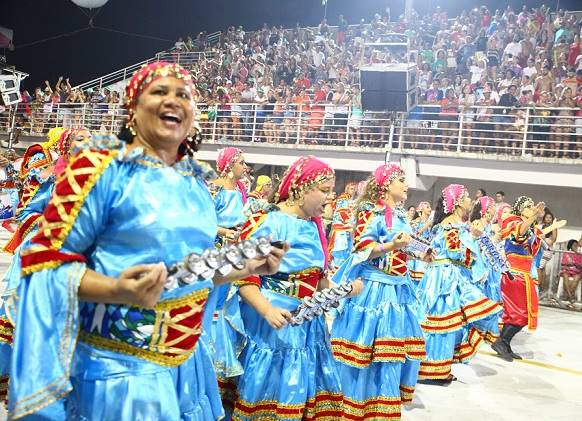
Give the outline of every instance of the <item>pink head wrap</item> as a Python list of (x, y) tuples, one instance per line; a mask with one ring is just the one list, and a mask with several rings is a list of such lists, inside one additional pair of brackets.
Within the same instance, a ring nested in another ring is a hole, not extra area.
[(178, 64), (161, 61), (151, 63), (142, 67), (135, 72), (125, 90), (125, 106), (128, 111), (130, 120), (131, 120), (137, 103), (137, 99), (146, 88), (154, 81), (163, 77), (172, 77), (183, 80), (187, 85), (192, 86), (192, 77), (188, 71)]
[[(283, 176), (278, 190), (275, 196), (275, 204), (289, 199), (297, 199), (302, 193), (313, 185), (320, 184), (334, 177), (334, 170), (326, 163), (313, 156), (304, 156), (295, 161), (288, 169)], [(327, 245), (327, 241), (323, 227), (321, 217), (311, 218), (316, 224), (318, 229), (320, 241), (325, 257), (325, 268), (327, 268), (328, 260)]]
[(502, 221), (501, 218), (503, 213), (505, 209), (510, 209), (511, 211), (511, 205), (510, 205), (507, 203), (501, 203), (497, 208), (495, 216), (497, 224), (501, 225)]
[(386, 188), (389, 184), (397, 178), (406, 174), (404, 172), (398, 165), (390, 163), (391, 164), (380, 165), (374, 172), (374, 179), (378, 185), (382, 190)]
[[(373, 172), (374, 180), (377, 184), (381, 192), (385, 191), (392, 182), (399, 177), (405, 175), (404, 171), (396, 164), (389, 163), (380, 166)], [(392, 228), (392, 209), (382, 198), (378, 198), (378, 203), (385, 208), (385, 221), (388, 228)]]
[(227, 147), (220, 150), (218, 154), (217, 161), (217, 168), (221, 176), (225, 176), (232, 168), (233, 165), (236, 161), (242, 154), (242, 150), (238, 148), (234, 147)]
[(486, 214), (488, 209), (492, 206), (494, 205), (494, 201), (491, 197), (487, 196), (483, 196), (479, 198), (479, 199), (481, 207), (481, 213), (480, 211), (482, 218)]
[[(227, 147), (220, 150), (218, 154), (217, 161), (217, 168), (219, 172), (221, 177), (226, 176), (231, 169), (234, 164), (242, 154), (242, 150), (238, 148), (234, 147)], [(246, 203), (247, 199), (247, 195), (246, 188), (244, 184), (241, 180), (236, 180), (236, 183), (241, 194), (243, 199), (243, 203)]]
[(461, 199), (468, 193), (466, 187), (462, 185), (458, 184), (452, 184), (445, 187), (442, 192), (444, 202), (443, 202), (445, 214), (449, 214), (453, 212), (454, 208), (459, 204)]

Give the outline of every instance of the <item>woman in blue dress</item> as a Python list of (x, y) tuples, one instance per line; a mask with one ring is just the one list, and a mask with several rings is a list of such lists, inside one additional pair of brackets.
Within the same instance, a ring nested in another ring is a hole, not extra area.
[[(22, 186), (19, 191), (19, 201), (15, 215), (18, 226), (12, 237), (2, 249), (10, 254), (14, 254), (16, 250), (22, 243), (29, 233), (36, 229), (40, 217), (44, 208), (37, 210), (38, 206), (33, 206), (30, 210), (26, 210), (30, 203), (38, 194), (49, 197), (51, 193), (46, 194), (50, 185), (53, 180), (54, 153), (60, 140), (66, 132), (64, 128), (60, 127), (56, 127), (49, 130), (46, 142), (31, 145), (27, 149), (22, 158), (19, 176)], [(44, 200), (45, 206), (48, 200)]]
[(353, 228), (355, 221), (355, 217), (353, 208), (356, 189), (356, 183), (348, 183), (344, 192), (337, 197), (335, 201), (335, 207), (332, 218), (330, 239), (328, 247), (330, 256), (330, 269), (335, 270), (350, 256), (353, 239)]
[(325, 275), (326, 264), (326, 243), (321, 220), (326, 201), (333, 191), (334, 173), (330, 167), (313, 156), (299, 158), (285, 173), (269, 208), (261, 210), (252, 215), (243, 228), (241, 237), (270, 236), (276, 241), (286, 241), (291, 246), (282, 263), (279, 272), (273, 275), (248, 277), (238, 282), (239, 293), (242, 298), (241, 311), (248, 340), (240, 358), (244, 371), (238, 382), (236, 402), (232, 419), (237, 421), (258, 420), (290, 420), (343, 419), (343, 404), (340, 383), (331, 351), (324, 315), (295, 326), (288, 324), (292, 311), (298, 307), (303, 298), (328, 285)]
[(466, 362), (475, 355), (482, 338), (475, 329), (469, 329), (468, 334), (463, 334), (473, 323), (501, 312), (499, 304), (486, 297), (472, 282), (472, 268), (479, 258), (479, 248), (475, 240), (482, 234), (483, 226), (476, 222), (469, 227), (467, 222), (471, 208), (471, 200), (465, 187), (457, 184), (451, 184), (444, 189), (435, 209), (431, 246), (433, 250), (434, 259), (427, 267), (418, 289), (421, 303), (420, 315), (422, 327), (425, 333), (427, 358), (420, 366), (419, 378), (429, 383), (443, 384), (456, 380), (451, 373), (452, 362)]
[(331, 342), (334, 356), (340, 362), (339, 370), (347, 419), (360, 420), (400, 419), (401, 405), (412, 402), (419, 365), (425, 354), (423, 335), (413, 308), (416, 298), (407, 267), (407, 257), (404, 250), (411, 240), (411, 228), (407, 220), (405, 210), (397, 205), (406, 200), (408, 188), (403, 170), (395, 164), (385, 164), (376, 169), (359, 201), (357, 221), (354, 233), (354, 253), (338, 270), (332, 279), (336, 282), (360, 278), (365, 282), (362, 294), (347, 300), (333, 322)]
[[(492, 264), (489, 257), (482, 251), (479, 256), (479, 261), (472, 268), (472, 281), (480, 290), (489, 299), (502, 305), (501, 292), (501, 282), (502, 274), (496, 265)], [(484, 228), (482, 236), (486, 236), (496, 248), (500, 256), (504, 259), (504, 241), (501, 241), (500, 232), (494, 230), (493, 222), (496, 212), (494, 199), (487, 196), (482, 196), (475, 203), (471, 212), (470, 221), (481, 221)], [(486, 318), (475, 322), (474, 326), (486, 342), (492, 344), (496, 340), (499, 335), (499, 314), (494, 314)]]
[[(232, 392), (234, 387), (230, 379), (242, 374), (242, 367), (238, 359), (241, 350), (239, 345), (244, 335), (244, 327), (240, 316), (239, 297), (229, 283), (214, 288), (209, 297), (209, 305), (215, 308), (214, 314), (206, 313), (206, 319), (213, 318), (208, 323), (209, 338), (212, 351), (216, 375), (223, 399), (224, 406), (227, 413), (231, 411), (234, 398)], [(234, 147), (227, 147), (219, 151), (216, 163), (219, 177), (209, 183), (209, 190), (215, 203), (218, 225), (218, 233), (216, 241), (218, 247), (234, 243), (238, 240), (241, 228), (246, 219), (243, 212), (247, 199), (246, 189), (242, 181), (248, 172), (248, 168), (242, 151)]]
[[(129, 129), (124, 142), (112, 137), (95, 138), (72, 158), (57, 182), (40, 227), (29, 248), (22, 252), (22, 279), (15, 293), (18, 298), (16, 311), (10, 314), (15, 326), (12, 357), (10, 363), (9, 418), (115, 420), (155, 419), (212, 421), (223, 414), (209, 355), (196, 351), (207, 297), (214, 283), (210, 278), (164, 291), (167, 274), (165, 268), (192, 252), (200, 253), (213, 245), (217, 230), (216, 213), (204, 180), (212, 174), (192, 157), (193, 143), (185, 139), (193, 121), (192, 81), (189, 73), (178, 65), (156, 62), (137, 70), (126, 89), (126, 102), (129, 114)], [(256, 273), (271, 273), (278, 269), (282, 252), (274, 249), (266, 259), (249, 260), (245, 268), (231, 273), (228, 278), (214, 278), (219, 283)], [(210, 377), (215, 383), (208, 382), (206, 367), (210, 367)]]
[[(4, 334), (0, 335), (0, 383), (7, 383), (12, 342), (12, 334), (13, 326), (7, 315), (8, 307), (15, 307), (14, 293), (21, 279), (21, 251), (29, 247), (31, 238), (36, 234), (39, 222), (52, 194), (55, 184), (55, 179), (62, 171), (64, 166), (69, 158), (71, 148), (90, 138), (90, 133), (85, 130), (65, 130), (60, 136), (56, 144), (56, 150), (60, 156), (54, 166), (54, 161), (45, 161), (45, 166), (32, 166), (32, 161), (38, 165), (46, 155), (42, 153), (33, 154), (25, 171), (24, 183), (22, 199), (17, 209), (16, 218), (19, 224), (18, 228), (5, 250), (9, 250), (14, 254), (11, 264), (0, 286), (0, 325)], [(0, 400), (5, 400), (8, 390), (0, 385)]]

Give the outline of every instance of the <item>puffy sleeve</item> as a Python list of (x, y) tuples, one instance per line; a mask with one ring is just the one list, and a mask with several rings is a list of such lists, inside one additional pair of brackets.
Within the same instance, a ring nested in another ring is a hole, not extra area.
[(52, 188), (54, 180), (50, 178), (41, 183), (35, 193), (26, 203), (24, 207), (17, 212), (16, 219), (21, 224), (31, 216), (42, 215), (50, 199), (52, 192)]
[(62, 409), (62, 398), (71, 391), (70, 368), (79, 328), (78, 287), (87, 267), (85, 254), (92, 246), (108, 219), (109, 197), (116, 182), (115, 165), (110, 165), (118, 152), (109, 150), (86, 150), (77, 155), (70, 163), (56, 183), (53, 195), (46, 209), (38, 232), (33, 239), (30, 248), (22, 252), (22, 266), (23, 278), (16, 292), (18, 299), (16, 311), (13, 318), (15, 326), (14, 344), (10, 369), (10, 389), (9, 418), (17, 418), (34, 413), (41, 417), (51, 418)]
[(382, 234), (382, 229), (381, 218), (384, 217), (373, 209), (366, 209), (359, 212), (354, 231), (354, 246), (353, 248), (354, 252), (360, 252), (365, 250), (369, 250), (367, 254), (368, 256), (373, 248), (377, 245)]
[(359, 212), (354, 233), (354, 244), (352, 253), (340, 266), (331, 279), (335, 283), (350, 281), (358, 277), (362, 268), (362, 263), (367, 261), (375, 246), (379, 243), (381, 238), (385, 238), (387, 233), (383, 221), (384, 215), (372, 209), (364, 209)]
[(18, 222), (18, 226), (12, 237), (4, 247), (4, 251), (14, 255), (16, 251), (27, 238), (32, 231), (37, 227), (41, 219), (43, 213), (50, 199), (53, 190), (54, 182), (54, 178), (43, 180), (43, 183), (39, 183), (37, 179), (32, 183), (26, 184), (22, 191), (15, 217)]

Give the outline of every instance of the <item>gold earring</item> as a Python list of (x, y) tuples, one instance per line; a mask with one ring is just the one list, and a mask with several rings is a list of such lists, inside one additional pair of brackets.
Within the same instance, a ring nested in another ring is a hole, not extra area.
[(137, 136), (137, 132), (136, 132), (134, 124), (135, 124), (133, 119), (127, 123), (127, 127), (129, 130), (132, 136)]

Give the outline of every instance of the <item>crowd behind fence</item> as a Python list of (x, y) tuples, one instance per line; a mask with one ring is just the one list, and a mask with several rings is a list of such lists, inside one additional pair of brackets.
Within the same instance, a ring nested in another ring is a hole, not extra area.
[[(435, 151), (490, 154), (550, 158), (567, 158), (580, 160), (582, 156), (582, 116), (576, 116), (576, 109), (527, 107), (510, 109), (490, 106), (477, 106), (465, 109), (461, 106), (456, 114), (443, 114), (438, 106), (422, 105), (410, 113), (363, 112), (358, 107), (299, 103), (239, 103), (205, 104), (197, 104), (199, 122), (205, 142), (213, 143), (250, 142), (260, 144), (280, 144), (321, 145), (341, 150), (346, 147), (400, 150), (429, 155)], [(15, 126), (21, 133), (42, 136), (52, 127), (85, 128), (95, 132), (117, 133), (126, 120), (126, 112), (120, 104), (102, 103), (65, 103), (54, 105), (50, 111), (38, 109), (27, 112), (18, 107), (10, 107), (0, 114), (0, 131), (6, 133), (11, 129), (12, 113), (16, 110)]]

